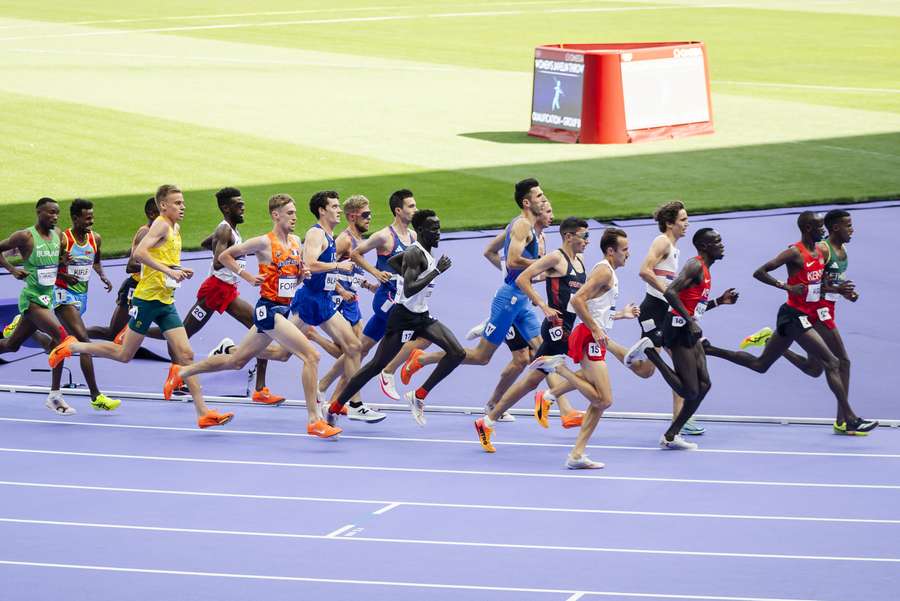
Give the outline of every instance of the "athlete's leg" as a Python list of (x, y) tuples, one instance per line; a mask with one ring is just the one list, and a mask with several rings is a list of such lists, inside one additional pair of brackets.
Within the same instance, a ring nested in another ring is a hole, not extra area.
[[(465, 356), (461, 363), (468, 365), (487, 365), (498, 347), (498, 345), (490, 342), (484, 338), (481, 338), (477, 346), (473, 348), (464, 348)], [(443, 351), (428, 353), (422, 353), (418, 358), (418, 363), (422, 366), (437, 363), (443, 359), (445, 354)]]
[(105, 358), (124, 363), (129, 362), (134, 356), (140, 347), (144, 339), (144, 335), (133, 330), (129, 327), (126, 333), (122, 344), (120, 345), (108, 341), (78, 342), (71, 344), (69, 348), (72, 353), (86, 353), (91, 355), (95, 358)]
[[(628, 369), (638, 376), (645, 379), (650, 378), (655, 371), (655, 366), (648, 360), (638, 360), (633, 362), (631, 366), (628, 366)], [(613, 355), (618, 361), (624, 365), (624, 360), (629, 350), (611, 338), (607, 338), (607, 351)]]
[(109, 326), (92, 326), (87, 329), (88, 337), (92, 339), (111, 340), (127, 325), (129, 319), (128, 306), (122, 306), (117, 304), (110, 318)]
[[(85, 326), (78, 309), (75, 305), (58, 305), (55, 310), (56, 316), (69, 333), (81, 342), (90, 342)], [(100, 393), (96, 380), (91, 354), (81, 353), (80, 358), (80, 366), (89, 389), (92, 401), (96, 399)], [(59, 390), (60, 382), (63, 366), (62, 361), (53, 369), (51, 390)]]
[(786, 360), (808, 376), (816, 378), (823, 374), (824, 368), (820, 362), (813, 358), (804, 356), (789, 349), (785, 349), (783, 356)]
[(850, 360), (838, 328), (830, 329), (821, 322), (818, 322), (813, 326), (823, 339), (831, 352), (837, 357), (840, 363), (840, 369), (841, 379), (846, 393), (849, 398), (850, 374)]
[(303, 368), (301, 374), (301, 382), (306, 401), (308, 416), (308, 423), (312, 423), (324, 417), (319, 414), (317, 399), (317, 391), (318, 369), (320, 356), (306, 336), (289, 320), (280, 315), (276, 315), (274, 322), (276, 326), (269, 333), (278, 343), (300, 359), (303, 363)]
[(326, 321), (320, 324), (321, 329), (325, 331), (340, 348), (343, 352), (344, 357), (343, 361), (345, 378), (348, 379), (354, 375), (360, 367), (361, 343), (354, 333), (352, 328), (349, 323), (340, 312), (336, 312)]
[[(30, 308), (22, 317), (9, 337), (0, 339), (0, 354), (18, 351), (27, 339), (33, 336), (39, 331), (37, 325), (29, 318), (28, 314), (33, 312), (35, 308)], [(56, 337), (51, 338), (55, 341), (54, 347), (58, 342), (59, 334), (57, 333)]]
[(314, 327), (306, 326), (301, 328), (303, 334), (311, 341), (315, 343), (331, 356), (336, 359), (341, 358), (343, 354), (342, 348), (334, 342), (323, 336)]
[(814, 358), (823, 364), (826, 380), (837, 401), (837, 412), (838, 422), (855, 420), (857, 417), (849, 405), (846, 388), (844, 386), (841, 371), (841, 362), (830, 350), (821, 336), (815, 329), (810, 328), (806, 330), (798, 337), (797, 342), (807, 353), (810, 358)]
[[(184, 327), (175, 327), (164, 331), (163, 334), (169, 345), (175, 365), (188, 366), (193, 362), (194, 355), (189, 343), (188, 337)], [(202, 418), (209, 410), (204, 401), (201, 385), (197, 376), (182, 377), (190, 392), (197, 415)], [(126, 336), (126, 342), (128, 334), (132, 334), (130, 330)]]
[[(215, 311), (208, 309), (203, 300), (197, 299), (191, 307), (186, 318), (184, 319), (183, 324), (187, 337), (190, 338), (204, 326), (210, 319)], [(163, 333), (158, 326), (152, 326), (147, 330), (146, 337), (161, 340), (165, 338)]]
[(389, 374), (394, 374), (404, 363), (414, 349), (423, 350), (432, 344), (427, 339), (421, 338), (417, 338), (406, 343), (397, 354), (385, 367), (382, 371)]
[(720, 348), (708, 343), (704, 344), (705, 354), (709, 356), (718, 357), (760, 373), (765, 373), (778, 358), (782, 356), (794, 341), (792, 337), (783, 335), (776, 331), (769, 340), (763, 351), (758, 357), (744, 351), (733, 351)]
[[(679, 345), (672, 349), (675, 379), (681, 383), (682, 387), (678, 392), (684, 399), (682, 407), (671, 423), (665, 434), (666, 440), (672, 441), (681, 431), (687, 421), (693, 416), (710, 387), (708, 373), (706, 372), (705, 359), (701, 345), (699, 343), (690, 348)], [(669, 382), (664, 371), (659, 370), (674, 389), (673, 382)]]
[(435, 368), (423, 384), (417, 389), (416, 394), (419, 399), (425, 399), (424, 395), (431, 391), (437, 384), (453, 371), (456, 367), (462, 363), (467, 355), (467, 351), (463, 348), (450, 330), (439, 321), (435, 321), (422, 329), (420, 336), (429, 340), (444, 351), (443, 356), (438, 362)]
[[(247, 328), (250, 329), (254, 324), (254, 320), (253, 307), (247, 302), (238, 296), (230, 303), (226, 309), (227, 313)], [(266, 385), (267, 360), (263, 359), (257, 359), (256, 366), (256, 375), (255, 390), (260, 392)]]
[[(528, 348), (513, 351), (510, 360), (501, 372), (499, 380), (486, 404), (487, 407), (497, 407), (500, 401), (511, 388), (530, 362), (530, 353)], [(522, 392), (513, 402), (510, 407), (529, 391), (534, 389), (531, 388)]]
[[(654, 364), (668, 385), (685, 400), (696, 400), (699, 395), (699, 385), (697, 377), (697, 372), (695, 352), (693, 347), (687, 348), (681, 345), (677, 345), (671, 350), (674, 370), (668, 366), (654, 349), (648, 349), (645, 354)], [(683, 407), (679, 415), (684, 411)]]
[(491, 421), (487, 422), (489, 427), (493, 427), (491, 422), (499, 421), (502, 415), (511, 408), (528, 393), (536, 388), (545, 377), (545, 374), (539, 370), (531, 370), (523, 378), (515, 382), (510, 386), (506, 390), (493, 406), (487, 414)]
[(403, 345), (402, 338), (402, 330), (384, 336), (379, 344), (373, 357), (356, 372), (348, 381), (346, 385), (337, 397), (336, 404), (343, 406), (355, 395), (359, 392), (366, 383), (377, 375), (401, 349)]
[(576, 442), (570, 455), (574, 459), (578, 459), (584, 454), (587, 445), (602, 416), (603, 412), (611, 406), (612, 402), (611, 386), (605, 361), (592, 361), (586, 355), (581, 362), (582, 368), (579, 372), (581, 378), (590, 383), (595, 395), (587, 398), (590, 402), (582, 421), (582, 425), (576, 438)]
[(227, 354), (214, 355), (198, 362), (192, 363), (181, 368), (178, 373), (183, 379), (200, 375), (200, 374), (231, 370), (240, 370), (270, 344), (271, 338), (265, 333), (258, 332), (255, 327), (251, 327), (245, 337)]

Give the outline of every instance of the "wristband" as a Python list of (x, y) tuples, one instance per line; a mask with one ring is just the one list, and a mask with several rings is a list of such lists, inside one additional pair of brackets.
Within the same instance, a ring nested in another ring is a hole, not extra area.
[(720, 304), (718, 299), (713, 299), (707, 303), (707, 305), (706, 309), (708, 310), (713, 309)]

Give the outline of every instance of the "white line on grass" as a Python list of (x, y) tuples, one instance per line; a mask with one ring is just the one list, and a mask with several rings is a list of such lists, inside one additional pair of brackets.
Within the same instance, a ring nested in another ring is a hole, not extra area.
[(564, 589), (509, 587), (474, 585), (350, 579), (332, 579), (308, 577), (243, 574), (123, 567), (92, 565), (0, 560), (0, 564), (5, 565), (127, 573), (188, 576), (269, 581), (306, 582), (375, 586), (434, 589), (465, 590), (527, 593), (568, 594), (582, 592), (588, 595), (596, 596), (708, 601), (817, 601), (813, 599), (754, 597), (738, 596), (671, 594), (673, 593), (646, 593), (603, 591), (575, 591)]
[[(838, 452), (791, 451), (728, 449), (711, 449), (705, 448), (694, 451), (694, 453), (790, 456), (871, 458), (900, 459), (900, 454)], [(80, 426), (89, 427), (191, 432), (199, 436), (207, 435), (194, 428), (169, 426), (157, 426), (126, 424), (113, 424), (86, 422), (0, 417), (0, 422), (39, 423), (66, 426)], [(477, 440), (378, 436), (349, 435), (341, 433), (340, 438), (351, 440), (367, 440), (397, 442), (413, 442), (418, 443), (476, 445), (480, 444)], [(294, 437), (304, 439), (311, 439), (308, 434), (292, 432), (252, 431), (228, 429), (216, 431), (220, 434), (281, 437)], [(559, 448), (571, 449), (571, 444), (557, 443), (502, 441), (494, 441), (494, 445), (516, 447)], [(587, 445), (589, 449), (648, 451), (657, 453), (662, 452), (657, 446), (597, 445)]]
[(262, 466), (332, 470), (441, 474), (522, 478), (532, 478), (623, 481), (646, 482), (659, 482), (683, 484), (697, 484), (815, 488), (857, 489), (872, 490), (900, 490), (900, 485), (771, 481), (698, 479), (627, 476), (605, 476), (590, 474), (546, 473), (536, 473), (501, 471), (421, 468), (386, 466), (339, 465), (327, 464), (218, 459), (186, 457), (138, 455), (45, 450), (41, 449), (0, 448), (0, 452), (109, 459), (228, 465)]
[(190, 496), (205, 498), (232, 498), (239, 499), (377, 505), (383, 506), (373, 514), (381, 514), (399, 506), (447, 509), (457, 509), (536, 512), (541, 513), (563, 513), (655, 517), (781, 521), (891, 525), (900, 525), (900, 519), (839, 518), (829, 517), (729, 514), (622, 510), (611, 510), (588, 508), (570, 508), (539, 506), (529, 506), (401, 501), (366, 499), (230, 493), (197, 491), (60, 484), (11, 481), (0, 481), (0, 485), (7, 486), (104, 492)]
[[(292, 539), (347, 541), (434, 546), (500, 549), (519, 549), (547, 551), (675, 556), (789, 560), (804, 561), (832, 561), (862, 563), (900, 563), (900, 558), (856, 556), (809, 555), (727, 552), (611, 547), (599, 547), (510, 543), (391, 538), (380, 537), (341, 536), (337, 534), (319, 535), (279, 532), (189, 528), (86, 522), (55, 520), (44, 520), (0, 517), (0, 523), (47, 526), (178, 533)], [(334, 532), (343, 532), (349, 529), (345, 527)]]

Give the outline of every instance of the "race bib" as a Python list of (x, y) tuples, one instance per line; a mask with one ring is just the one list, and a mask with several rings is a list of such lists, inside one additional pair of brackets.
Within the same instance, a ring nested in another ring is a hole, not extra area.
[(85, 282), (89, 280), (91, 271), (91, 265), (67, 265), (67, 272), (68, 274), (76, 277), (78, 281)]
[(136, 288), (130, 287), (129, 288), (127, 294), (127, 301), (131, 301), (133, 297), (135, 289)]
[(602, 360), (604, 357), (603, 348), (600, 344), (595, 342), (588, 343), (587, 354), (588, 358), (595, 361)]
[(506, 336), (506, 340), (510, 341), (514, 339), (515, 339), (516, 335), (515, 329), (511, 326), (508, 330)]
[(54, 288), (54, 302), (57, 304), (63, 303), (66, 299), (66, 290), (59, 288)]
[(412, 339), (414, 332), (413, 330), (403, 330), (401, 336), (401, 342), (405, 343), (410, 341)]
[(355, 289), (362, 287), (365, 281), (365, 276), (361, 274), (355, 274), (350, 278), (351, 286)]
[(255, 313), (257, 320), (264, 320), (267, 315), (267, 309), (265, 305), (260, 305), (255, 308)]
[(331, 297), (333, 303), (336, 307), (340, 305), (343, 301), (342, 297), (339, 295), (334, 295)]
[(389, 311), (394, 303), (393, 299), (389, 297), (388, 297), (381, 307), (381, 311), (385, 313)]
[(280, 276), (278, 279), (278, 287), (277, 296), (281, 298), (293, 298), (295, 292), (298, 286), (298, 276)]
[(678, 315), (673, 315), (672, 318), (672, 326), (675, 327), (681, 327), (685, 325), (686, 321), (682, 316)]
[(239, 272), (244, 270), (246, 266), (246, 260), (242, 259), (236, 259), (236, 262), (238, 266), (238, 270)]
[(328, 273), (325, 277), (324, 291), (334, 291), (338, 282), (338, 275), (335, 273)]
[(821, 283), (815, 283), (813, 284), (808, 284), (807, 287), (806, 302), (818, 302), (821, 298)]
[(492, 323), (488, 323), (485, 328), (484, 332), (485, 336), (491, 336), (494, 331), (496, 330), (496, 326)]
[(640, 325), (642, 329), (646, 332), (652, 331), (652, 330), (656, 329), (656, 322), (651, 318), (640, 321)]
[(694, 316), (697, 320), (701, 319), (705, 312), (707, 307), (707, 301), (700, 301), (695, 307)]
[(805, 315), (799, 315), (798, 319), (801, 325), (804, 329), (807, 329), (811, 328), (811, 324), (809, 321), (808, 317)]
[(564, 333), (562, 326), (558, 326), (549, 329), (549, 335), (551, 340), (555, 342), (562, 341)]
[(57, 266), (48, 266), (44, 267), (39, 267), (36, 269), (37, 281), (40, 286), (50, 286), (54, 284), (56, 280), (58, 268)]
[(136, 319), (138, 315), (138, 308), (135, 306), (131, 306), (129, 309), (128, 314), (130, 318)]
[(820, 321), (828, 321), (831, 319), (831, 315), (830, 311), (828, 307), (821, 307), (817, 309), (817, 314)]
[(202, 322), (207, 316), (207, 312), (201, 307), (198, 305), (191, 310), (191, 315), (198, 321)]
[(824, 294), (825, 301), (826, 300), (833, 302), (838, 302), (838, 301), (841, 296), (839, 293), (832, 292), (828, 292)]

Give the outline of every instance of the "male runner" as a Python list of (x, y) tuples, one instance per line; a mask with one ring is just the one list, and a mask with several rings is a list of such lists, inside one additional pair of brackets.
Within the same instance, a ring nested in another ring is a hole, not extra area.
[[(180, 265), (181, 244), (180, 221), (184, 218), (185, 204), (182, 192), (176, 185), (161, 185), (154, 196), (161, 212), (134, 252), (134, 258), (142, 264), (141, 278), (132, 298), (131, 318), (121, 345), (111, 342), (81, 343), (70, 335), (50, 353), (49, 361), (51, 368), (74, 353), (85, 353), (126, 363), (134, 357), (152, 323), (158, 324), (163, 332), (175, 362), (170, 368), (170, 374), (177, 371), (179, 365), (189, 365), (193, 360), (193, 354), (183, 325), (174, 305), (174, 292), (183, 280), (193, 276), (193, 271)], [(224, 425), (234, 418), (233, 413), (220, 414), (206, 406), (199, 382), (192, 377), (186, 379), (194, 404), (200, 428)]]
[(341, 414), (344, 406), (367, 382), (378, 374), (401, 349), (403, 345), (413, 339), (423, 338), (444, 349), (444, 355), (423, 385), (414, 391), (409, 391), (404, 395), (419, 426), (425, 426), (424, 402), (429, 392), (458, 366), (466, 353), (450, 330), (428, 313), (428, 300), (434, 287), (433, 280), (451, 266), (450, 258), (443, 256), (436, 261), (430, 251), (438, 246), (440, 238), (440, 221), (434, 211), (423, 208), (412, 217), (412, 224), (418, 239), (401, 255), (392, 257), (390, 261), (394, 271), (403, 275), (398, 285), (396, 300), (387, 322), (385, 332), (374, 357), (351, 378), (336, 400), (329, 408), (329, 413), (334, 416)]
[[(219, 255), (220, 263), (252, 285), (260, 287), (260, 297), (254, 309), (254, 322), (245, 338), (229, 353), (210, 356), (204, 360), (171, 372), (164, 386), (164, 396), (168, 395), (181, 384), (181, 380), (204, 373), (242, 369), (249, 360), (264, 352), (273, 340), (303, 361), (301, 380), (305, 395), (308, 415), (307, 434), (328, 439), (340, 433), (340, 429), (329, 426), (320, 416), (318, 405), (315, 401), (319, 355), (305, 335), (289, 319), (290, 305), (302, 276), (306, 274), (301, 259), (301, 246), (298, 238), (293, 233), (296, 223), (296, 209), (292, 197), (286, 194), (276, 194), (269, 199), (268, 206), (273, 225), (269, 233), (226, 248)], [(255, 252), (259, 266), (259, 274), (248, 273), (239, 258)]]
[(694, 414), (711, 387), (699, 320), (705, 312), (723, 304), (735, 304), (739, 294), (733, 289), (728, 289), (717, 299), (709, 300), (711, 285), (709, 267), (724, 256), (724, 246), (719, 233), (711, 228), (700, 228), (691, 239), (699, 255), (688, 260), (678, 275), (666, 289), (665, 298), (671, 308), (661, 332), (662, 345), (671, 352), (674, 370), (667, 365), (655, 349), (652, 341), (646, 337), (641, 339), (641, 349), (673, 390), (685, 400), (681, 409), (660, 441), (660, 447), (676, 450), (693, 450), (698, 448), (698, 444), (687, 442), (681, 435), (682, 427)]
[[(779, 309), (776, 321), (776, 331), (768, 341), (761, 355), (757, 357), (747, 352), (726, 350), (707, 344), (705, 352), (711, 356), (719, 357), (764, 374), (773, 363), (787, 351), (793, 342), (797, 342), (807, 353), (808, 359), (823, 366), (828, 384), (837, 401), (837, 414), (834, 426), (835, 431), (848, 434), (865, 434), (877, 427), (879, 422), (858, 417), (850, 406), (841, 370), (841, 362), (829, 348), (818, 329), (813, 326), (818, 322), (833, 320), (833, 315), (827, 306), (822, 306), (822, 278), (825, 268), (825, 258), (817, 244), (822, 232), (822, 218), (811, 211), (804, 211), (798, 216), (797, 225), (801, 233), (801, 240), (793, 244), (756, 270), (753, 275), (759, 281), (787, 292), (789, 300)], [(787, 282), (778, 280), (769, 274), (784, 265), (788, 273)], [(851, 293), (853, 288), (836, 286), (833, 291)]]

